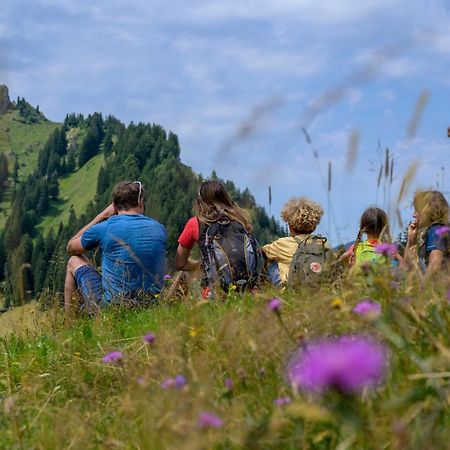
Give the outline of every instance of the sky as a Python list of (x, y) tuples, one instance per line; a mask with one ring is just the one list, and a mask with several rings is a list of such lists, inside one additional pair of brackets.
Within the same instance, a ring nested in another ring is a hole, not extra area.
[[(248, 187), (259, 203), (278, 219), (283, 203), (293, 196), (306, 196), (322, 204), (326, 212), (317, 231), (328, 235), (333, 245), (355, 238), (361, 213), (368, 206), (375, 204), (389, 210), (394, 235), (411, 219), (411, 197), (418, 188), (450, 189), (450, 140), (446, 135), (450, 120), (450, 0), (367, 0), (363, 1), (273, 0), (180, 1), (120, 0), (3, 0), (0, 21), (0, 82), (9, 86), (11, 98), (24, 97), (43, 111), (50, 120), (62, 121), (68, 112), (112, 114), (124, 122), (156, 122), (179, 135), (182, 161), (207, 177), (214, 168), (220, 177), (233, 180), (241, 189)], [(386, 147), (394, 162), (393, 176), (377, 182), (380, 166), (384, 163)], [(406, 184), (400, 203), (397, 199), (406, 175)], [(273, 193), (271, 206), (268, 197), (269, 184)]]

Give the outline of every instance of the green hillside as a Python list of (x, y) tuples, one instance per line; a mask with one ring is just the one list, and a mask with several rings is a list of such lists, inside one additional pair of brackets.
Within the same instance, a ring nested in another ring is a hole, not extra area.
[[(20, 114), (18, 110), (14, 110), (0, 115), (0, 153), (6, 154), (8, 159), (9, 170), (11, 174), (17, 157), (19, 164), (18, 177), (19, 181), (26, 179), (36, 167), (39, 153), (45, 144), (50, 135), (60, 124), (44, 120), (40, 120), (34, 123), (25, 120)], [(0, 203), (0, 231), (4, 228), (11, 209), (10, 200), (10, 187), (7, 187)]]
[(10, 167), (11, 171), (14, 163), (14, 153), (19, 161), (19, 179), (23, 179), (27, 177), (36, 166), (38, 158), (39, 152), (43, 147), (49, 136), (60, 124), (44, 120), (39, 121), (35, 123), (30, 123), (23, 119), (18, 111), (16, 110), (0, 115), (0, 152), (6, 153), (9, 157)]
[(95, 197), (97, 184), (98, 174), (105, 161), (103, 154), (99, 154), (90, 159), (84, 166), (75, 172), (59, 179), (59, 195), (57, 200), (50, 200), (49, 209), (39, 225), (46, 235), (52, 228), (55, 232), (61, 222), (65, 225), (67, 224), (71, 208), (75, 209), (75, 213), (79, 216), (85, 212), (88, 205)]
[[(124, 179), (141, 180), (146, 188), (146, 212), (166, 226), (168, 238), (168, 267), (173, 266), (178, 236), (192, 213), (192, 208), (201, 178), (192, 169), (181, 162), (178, 137), (171, 132), (167, 133), (160, 125), (142, 123), (125, 125), (111, 115), (104, 118), (98, 112), (86, 117), (73, 114), (67, 115), (63, 124), (52, 132), (35, 159), (33, 173), (15, 186), (15, 195), (0, 244), (0, 273), (5, 273), (5, 306), (21, 304), (48, 289), (58, 291), (63, 291), (67, 257), (66, 244), (68, 239), (111, 201), (111, 190), (116, 183)], [(261, 245), (282, 234), (282, 230), (274, 219), (268, 217), (263, 208), (258, 205), (248, 189), (241, 191), (230, 180), (225, 185), (232, 198), (250, 213), (254, 228), (254, 234)], [(44, 120), (37, 109), (32, 109), (23, 99), (20, 104), (25, 110), (27, 122), (38, 124)], [(210, 177), (217, 180), (217, 175), (213, 172)], [(31, 269), (24, 276), (24, 267)]]

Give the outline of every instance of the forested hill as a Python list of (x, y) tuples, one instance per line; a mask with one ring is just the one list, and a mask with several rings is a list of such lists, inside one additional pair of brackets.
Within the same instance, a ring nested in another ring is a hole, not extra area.
[[(86, 117), (73, 114), (67, 115), (63, 124), (54, 130), (37, 156), (37, 162), (30, 175), (14, 184), (11, 194), (11, 211), (1, 235), (0, 244), (0, 267), (7, 304), (18, 304), (47, 290), (62, 292), (67, 258), (65, 247), (68, 239), (111, 201), (111, 189), (120, 180), (141, 180), (146, 186), (146, 213), (154, 217), (167, 227), (169, 241), (168, 245), (169, 265), (173, 260), (179, 234), (192, 212), (193, 202), (202, 177), (180, 161), (180, 149), (177, 136), (171, 132), (167, 133), (160, 125), (139, 123), (126, 126), (114, 117), (94, 113)], [(230, 181), (225, 181), (226, 186), (232, 197), (251, 214), (256, 238), (262, 244), (282, 234), (283, 230), (273, 217), (269, 218), (264, 209), (256, 204), (254, 198), (248, 190), (241, 191)], [(218, 178), (214, 171), (211, 178)]]

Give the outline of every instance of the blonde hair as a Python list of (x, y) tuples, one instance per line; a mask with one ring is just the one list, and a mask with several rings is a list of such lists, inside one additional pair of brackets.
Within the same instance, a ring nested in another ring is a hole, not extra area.
[(449, 205), (443, 194), (438, 191), (420, 191), (415, 194), (413, 202), (414, 208), (419, 214), (419, 228), (427, 227), (436, 222), (443, 222), (445, 223), (449, 221)]
[(253, 229), (249, 216), (246, 211), (241, 208), (229, 197), (228, 193), (222, 183), (214, 180), (203, 182), (200, 186), (194, 208), (196, 215), (201, 222), (209, 224), (218, 221), (223, 214), (230, 219), (238, 222), (243, 225), (247, 232), (251, 233)]
[(298, 197), (296, 198), (291, 198), (283, 207), (281, 213), (282, 218), (289, 226), (293, 228), (295, 232), (308, 234), (313, 232), (319, 223), (324, 213), (322, 207), (318, 204), (304, 197)]

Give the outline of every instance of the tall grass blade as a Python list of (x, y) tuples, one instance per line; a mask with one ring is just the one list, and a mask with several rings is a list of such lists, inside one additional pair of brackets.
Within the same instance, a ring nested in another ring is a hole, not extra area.
[(423, 90), (419, 96), (415, 106), (413, 114), (408, 125), (407, 132), (407, 136), (410, 138), (414, 138), (426, 107), (429, 99), (429, 93), (427, 90)]
[(348, 171), (352, 171), (356, 162), (359, 146), (360, 139), (360, 135), (358, 131), (354, 129), (350, 136), (349, 143), (347, 151), (346, 166), (346, 170)]
[(402, 201), (406, 196), (409, 191), (412, 182), (415, 177), (417, 170), (419, 166), (419, 162), (418, 161), (414, 161), (409, 167), (407, 170), (403, 179), (397, 200), (397, 205), (401, 203)]

